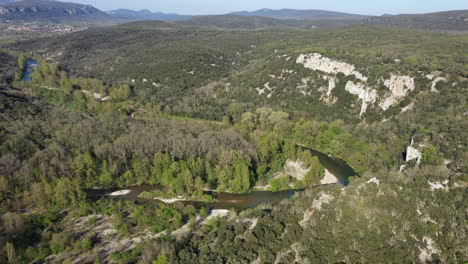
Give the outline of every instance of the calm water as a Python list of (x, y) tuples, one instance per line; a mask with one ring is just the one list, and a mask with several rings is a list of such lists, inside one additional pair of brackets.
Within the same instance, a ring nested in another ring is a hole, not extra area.
[(326, 155), (326, 154), (319, 152), (313, 149), (307, 148), (311, 151), (313, 155), (318, 157), (321, 164), (329, 171), (338, 178), (339, 182), (343, 185), (347, 186), (349, 183), (349, 177), (358, 175), (344, 160)]
[(23, 76), (22, 81), (29, 82), (33, 81), (32, 80), (31, 75), (34, 71), (34, 70), (39, 64), (36, 60), (32, 59), (28, 59), (26, 63), (26, 68)]
[[(302, 190), (287, 190), (276, 192), (266, 191), (258, 191), (245, 194), (218, 193), (216, 192), (205, 192), (214, 196), (217, 201), (213, 203), (186, 201), (177, 202), (187, 205), (191, 204), (197, 208), (206, 207), (209, 209), (229, 209), (233, 208), (238, 210), (242, 210), (250, 208), (254, 208), (262, 204), (274, 204), (291, 197), (297, 192), (304, 191)], [(357, 174), (347, 163), (340, 159), (332, 157), (311, 149), (314, 155), (318, 157), (323, 166), (338, 178), (340, 183), (344, 185), (348, 185), (348, 178)], [(161, 201), (150, 199), (146, 199), (138, 197), (144, 191), (160, 190), (164, 189), (160, 186), (143, 185), (141, 186), (134, 186), (123, 189), (132, 191), (129, 194), (121, 196), (117, 196), (114, 198), (121, 199), (136, 200), (151, 203), (160, 203)], [(91, 198), (98, 199), (116, 190), (92, 190), (87, 192)]]
[[(245, 194), (220, 193), (216, 192), (208, 191), (204, 193), (213, 195), (217, 201), (212, 203), (189, 201), (181, 201), (175, 203), (181, 203), (185, 205), (192, 205), (198, 208), (205, 207), (211, 209), (229, 209), (233, 208), (238, 210), (242, 210), (250, 208), (254, 208), (262, 204), (271, 203), (277, 203), (292, 196), (297, 192), (302, 190), (286, 190), (284, 191), (275, 192), (265, 191), (258, 191)], [(153, 199), (147, 199), (138, 197), (143, 191), (164, 190), (161, 186), (144, 185), (134, 186), (123, 189), (132, 191), (129, 194), (120, 196), (114, 196), (114, 198), (128, 200), (134, 200), (151, 203), (160, 203), (161, 201)], [(97, 199), (101, 198), (105, 195), (118, 190), (119, 189), (111, 190), (88, 190), (88, 196), (93, 199)]]

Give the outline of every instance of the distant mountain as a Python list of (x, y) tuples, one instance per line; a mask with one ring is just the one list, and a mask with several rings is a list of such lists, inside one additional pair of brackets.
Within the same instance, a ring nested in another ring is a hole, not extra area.
[(436, 31), (468, 31), (468, 10), (459, 10), (455, 11), (449, 11), (424, 14), (404, 14), (392, 16), (372, 17), (364, 20), (363, 23), (369, 25), (382, 25), (394, 27)]
[(255, 11), (251, 12), (245, 11), (229, 13), (232, 15), (249, 16), (256, 16), (273, 18), (280, 19), (288, 19), (305, 20), (328, 19), (363, 19), (369, 16), (367, 16), (352, 14), (336, 12), (320, 10), (307, 10), (285, 9), (278, 10), (268, 9), (262, 9)]
[[(26, 1), (24, 0), (0, 0), (0, 3), (6, 3), (19, 2)], [(43, 1), (47, 1), (49, 0), (45, 0)]]
[(235, 15), (212, 15), (210, 16), (196, 16), (189, 19), (179, 21), (175, 22), (180, 25), (206, 27), (220, 28), (225, 29), (244, 29), (250, 30), (255, 29), (278, 28), (300, 28), (305, 29), (316, 28), (310, 21), (288, 20), (284, 19), (284, 20), (265, 17), (248, 16), (250, 17)]
[[(90, 5), (86, 5), (54, 1), (38, 0), (15, 1), (7, 0), (7, 3), (0, 3), (0, 21), (27, 22), (69, 22), (67, 23), (81, 22), (102, 21), (109, 22), (115, 19), (109, 15)], [(5, 0), (0, 1), (5, 2)]]
[(177, 14), (170, 14), (159, 12), (152, 12), (146, 9), (138, 11), (131, 10), (127, 9), (116, 9), (118, 10), (114, 10), (107, 12), (107, 13), (112, 16), (120, 19), (131, 20), (135, 21), (142, 20), (152, 20), (173, 21), (190, 18), (190, 16), (181, 15)]

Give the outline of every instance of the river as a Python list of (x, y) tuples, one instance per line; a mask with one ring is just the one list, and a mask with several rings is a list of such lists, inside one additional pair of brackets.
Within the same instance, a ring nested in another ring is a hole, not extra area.
[(22, 81), (27, 82), (31, 82), (32, 80), (31, 75), (34, 71), (34, 70), (39, 64), (36, 60), (32, 59), (27, 59), (26, 66), (26, 68), (23, 75)]
[[(276, 192), (266, 191), (256, 191), (245, 194), (220, 193), (211, 191), (205, 193), (210, 194), (216, 198), (215, 202), (211, 203), (191, 201), (179, 201), (176, 203), (181, 203), (185, 205), (192, 205), (198, 208), (205, 207), (209, 209), (229, 209), (233, 208), (237, 210), (244, 210), (250, 208), (254, 208), (262, 204), (274, 204), (291, 197), (297, 192), (303, 191), (303, 189), (298, 190), (288, 190)], [(324, 167), (338, 178), (339, 183), (346, 186), (348, 183), (348, 177), (356, 175), (356, 174), (352, 168), (344, 161), (338, 158), (330, 157), (325, 154), (309, 148), (311, 150), (313, 155), (317, 156)], [(161, 201), (153, 199), (145, 199), (138, 196), (143, 192), (147, 192), (155, 190), (163, 190), (163, 187), (159, 186), (145, 185), (141, 185), (139, 186), (132, 186), (124, 189), (127, 193), (117, 196), (112, 196), (118, 199), (135, 200), (150, 203), (161, 203)], [(93, 199), (99, 199), (110, 193), (119, 190), (116, 189), (112, 190), (88, 190), (88, 196)]]

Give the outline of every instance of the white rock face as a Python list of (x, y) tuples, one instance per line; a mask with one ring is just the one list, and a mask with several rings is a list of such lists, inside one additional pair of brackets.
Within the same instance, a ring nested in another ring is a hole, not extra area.
[(303, 180), (305, 176), (310, 170), (310, 168), (306, 168), (301, 161), (297, 161), (287, 160), (285, 165), (284, 166), (284, 170), (286, 174), (298, 180)]
[(314, 200), (311, 207), (304, 212), (303, 220), (299, 222), (300, 225), (304, 227), (308, 221), (309, 221), (313, 214), (315, 210), (321, 210), (323, 204), (327, 204), (334, 200), (334, 196), (325, 193), (321, 193), (321, 196), (317, 199)]
[(436, 84), (437, 86), (438, 82), (442, 81), (446, 81), (446, 79), (441, 77), (439, 77), (435, 78), (432, 82), (431, 91), (434, 92), (438, 92), (437, 88), (436, 90)]
[(325, 173), (324, 177), (321, 181), (320, 184), (324, 185), (329, 184), (334, 184), (339, 182), (337, 177), (330, 172), (326, 169), (325, 168)]
[(130, 191), (132, 190), (119, 190), (121, 191), (116, 191), (109, 194), (107, 195), (112, 196), (121, 196), (126, 195), (132, 192)]
[(326, 92), (327, 97), (330, 97), (333, 90), (336, 87), (336, 83), (335, 78), (334, 78), (327, 76), (323, 76), (323, 78), (329, 82), (327, 93)]
[(380, 105), (380, 106), (384, 111), (394, 104), (398, 102), (407, 95), (407, 93), (415, 89), (414, 79), (408, 76), (404, 76), (392, 75), (390, 80), (385, 80), (384, 85), (391, 91), (391, 95), (386, 98)]
[(415, 105), (415, 103), (413, 102), (411, 103), (407, 106), (403, 108), (402, 107), (401, 113), (407, 112), (408, 111), (414, 109)]
[(242, 222), (247, 223), (251, 223), (251, 227), (250, 225), (249, 230), (251, 230), (255, 228), (258, 222), (259, 218), (245, 218), (247, 219), (243, 219)]
[(440, 250), (435, 247), (435, 244), (432, 238), (426, 236), (423, 238), (423, 242), (427, 245), (426, 246), (425, 248), (420, 248), (419, 247), (420, 251), (419, 259), (421, 263), (430, 263), (432, 260), (432, 254), (439, 254), (441, 253)]
[(418, 167), (420, 163), (422, 158), (422, 153), (417, 149), (411, 146), (409, 146), (407, 147), (406, 158), (406, 162), (408, 162), (412, 160), (416, 160), (417, 164)]
[(187, 199), (185, 199), (181, 196), (177, 196), (179, 197), (171, 198), (160, 198), (158, 197), (153, 199), (158, 200), (165, 203), (170, 204), (182, 201), (187, 201)]
[(343, 73), (347, 76), (351, 75), (355, 75), (358, 80), (367, 81), (368, 78), (356, 70), (354, 65), (338, 61), (325, 57), (318, 53), (313, 53), (311, 54), (301, 54), (296, 61), (296, 63), (301, 64), (306, 68), (314, 70), (319, 70), (326, 73), (333, 74)]
[(221, 209), (212, 209), (210, 215), (200, 224), (205, 225), (210, 220), (216, 218), (220, 218), (227, 217), (229, 210)]
[(366, 182), (369, 183), (374, 183), (378, 185), (380, 185), (380, 180), (379, 180), (375, 177)]
[(359, 83), (355, 84), (354, 82), (350, 81), (346, 84), (345, 90), (349, 92), (358, 96), (361, 101), (362, 99), (362, 104), (360, 114), (360, 116), (366, 112), (368, 105), (376, 102), (377, 96), (377, 91), (371, 88), (367, 87), (363, 84)]
[[(258, 93), (258, 95), (262, 95), (263, 94), (267, 91), (272, 91), (272, 89), (269, 85), (269, 82), (265, 83), (263, 88), (256, 88), (256, 89)], [(267, 97), (270, 98), (272, 94), (273, 93), (269, 93)]]
[(437, 190), (448, 190), (448, 185), (449, 181), (447, 180), (446, 180), (442, 182), (437, 182), (431, 183), (433, 182), (428, 181), (428, 185), (429, 184), (432, 191)]

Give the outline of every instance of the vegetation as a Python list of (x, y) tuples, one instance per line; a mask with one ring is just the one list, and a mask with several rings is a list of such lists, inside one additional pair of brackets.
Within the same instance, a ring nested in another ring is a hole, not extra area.
[[(467, 70), (465, 48), (468, 40), (465, 35), (445, 35), (366, 26), (329, 30), (227, 30), (158, 22), (139, 22), (106, 28), (98, 28), (51, 38), (34, 39), (5, 45), (6, 51), (0, 53), (3, 87), (0, 96), (0, 263), (65, 262), (75, 258), (94, 263), (342, 263), (464, 263), (468, 255), (466, 240), (467, 133), (466, 104)], [(414, 76), (416, 88), (385, 112), (375, 103), (360, 117), (360, 100), (344, 88), (347, 81), (356, 81), (356, 76), (335, 75), (336, 86), (330, 94), (336, 103), (324, 100), (322, 88), (329, 85), (324, 73), (307, 69), (295, 62), (298, 55), (313, 52), (352, 64), (370, 79), (366, 82), (381, 95), (387, 92), (381, 81), (393, 74)], [(215, 217), (209, 203), (182, 204), (149, 203), (143, 199), (182, 197), (199, 201), (214, 202), (206, 190), (244, 194), (260, 188), (276, 191), (294, 188), (305, 190), (277, 204), (266, 204), (240, 212), (232, 210), (224, 217)], [(324, 157), (336, 162), (346, 162), (354, 171), (348, 186), (334, 185), (316, 187), (324, 177), (327, 166)], [(103, 191), (135, 185), (159, 185), (159, 190), (139, 194), (142, 199), (108, 196)], [(28, 57), (44, 58), (31, 76), (32, 82), (21, 81)], [(410, 144), (422, 151), (421, 164), (403, 161), (403, 153)], [(290, 162), (300, 164), (305, 172), (300, 177), (289, 175), (285, 168)], [(445, 78), (433, 86), (438, 92), (430, 92), (433, 84), (428, 73)], [(259, 94), (262, 88), (274, 93)]]

